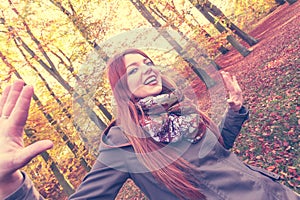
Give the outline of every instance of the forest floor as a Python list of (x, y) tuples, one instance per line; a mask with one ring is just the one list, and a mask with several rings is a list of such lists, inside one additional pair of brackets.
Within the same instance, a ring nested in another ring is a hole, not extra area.
[(279, 7), (267, 16), (257, 23), (256, 27), (249, 33), (252, 37), (259, 39), (259, 43), (247, 49), (253, 51), (248, 56), (244, 57), (238, 53), (235, 49), (231, 49), (226, 55), (219, 56), (216, 61), (225, 70), (236, 76), (241, 86), (244, 93), (245, 103), (249, 109), (251, 114), (251, 119), (246, 122), (243, 130), (235, 145), (234, 150), (244, 161), (250, 164), (266, 168), (269, 170), (280, 174), (284, 184), (299, 192), (300, 190), (300, 165), (299, 138), (300, 113), (299, 96), (300, 78), (299, 74), (300, 64), (300, 1), (291, 5), (287, 3)]
[(247, 163), (265, 168), (281, 175), (282, 183), (300, 193), (300, 142), (300, 103), (299, 99), (300, 77), (300, 2), (298, 1), (290, 6), (287, 2), (275, 10), (256, 24), (255, 28), (249, 33), (254, 38), (259, 39), (259, 43), (249, 48), (252, 52), (246, 57), (241, 56), (236, 50), (232, 49), (225, 55), (219, 56), (216, 61), (225, 70), (236, 76), (244, 92), (245, 104), (249, 108), (251, 116), (250, 120), (245, 123), (243, 130), (240, 136), (237, 140), (233, 150)]
[[(244, 57), (238, 53), (235, 49), (231, 49), (226, 55), (219, 56), (216, 61), (222, 68), (222, 70), (227, 71), (236, 76), (243, 90), (246, 106), (250, 109), (251, 119), (246, 122), (242, 131), (234, 146), (233, 150), (243, 161), (252, 165), (263, 167), (270, 171), (280, 174), (283, 183), (299, 193), (300, 191), (300, 155), (299, 146), (300, 136), (299, 132), (300, 120), (299, 90), (300, 84), (300, 78), (299, 74), (300, 64), (300, 0), (292, 5), (286, 3), (276, 9), (257, 23), (255, 25), (253, 30), (248, 33), (260, 42), (251, 47), (247, 46), (248, 49), (252, 51), (248, 56)], [(130, 182), (121, 189), (117, 199), (145, 199), (138, 189), (132, 186), (132, 182)]]

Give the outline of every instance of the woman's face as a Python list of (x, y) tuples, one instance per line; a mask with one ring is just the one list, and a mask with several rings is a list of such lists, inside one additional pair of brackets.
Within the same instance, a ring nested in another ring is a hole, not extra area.
[(128, 54), (124, 56), (124, 62), (126, 69), (127, 77), (127, 81), (128, 87), (130, 91), (135, 97), (139, 98), (143, 98), (145, 97), (159, 94), (162, 90), (162, 79), (159, 71), (154, 67), (152, 62), (148, 59), (141, 55), (136, 53), (137, 54)]

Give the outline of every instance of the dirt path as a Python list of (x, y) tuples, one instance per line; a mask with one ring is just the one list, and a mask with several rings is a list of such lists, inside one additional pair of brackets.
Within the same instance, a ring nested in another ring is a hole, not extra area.
[[(256, 25), (257, 27), (249, 33), (249, 34), (257, 39), (259, 39), (259, 43), (254, 46), (248, 48), (253, 51), (245, 58), (238, 53), (235, 49), (231, 49), (231, 51), (225, 55), (219, 56), (215, 61), (227, 70), (233, 70), (231, 71), (241, 70), (245, 70), (251, 68), (255, 68), (255, 66), (259, 66), (267, 62), (270, 58), (271, 55), (274, 60), (277, 57), (276, 54), (281, 51), (284, 51), (288, 44), (293, 40), (299, 40), (300, 20), (300, 3), (299, 1), (290, 6), (287, 2), (278, 8), (263, 19)], [(230, 69), (228, 68), (234, 68), (237, 70)]]

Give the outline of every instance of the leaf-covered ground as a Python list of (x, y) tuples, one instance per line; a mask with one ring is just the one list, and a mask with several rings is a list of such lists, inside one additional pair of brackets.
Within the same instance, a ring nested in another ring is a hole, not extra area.
[[(219, 56), (216, 61), (225, 70), (236, 76), (244, 92), (245, 104), (250, 109), (251, 119), (245, 123), (244, 127), (239, 137), (236, 141), (233, 151), (243, 160), (249, 164), (262, 167), (281, 175), (282, 183), (300, 193), (300, 154), (299, 149), (300, 145), (299, 141), (300, 109), (299, 101), (300, 71), (300, 1), (291, 5), (286, 3), (278, 8), (256, 24), (255, 28), (249, 34), (259, 40), (259, 43), (251, 47), (247, 46), (252, 52), (245, 58), (233, 49), (225, 55)], [(131, 181), (121, 189), (117, 199), (146, 199)], [(199, 91), (203, 89), (203, 84), (199, 83), (195, 89)]]
[(230, 51), (227, 55), (220, 56), (217, 61), (226, 70), (237, 76), (238, 80), (241, 85), (244, 92), (245, 102), (250, 110), (251, 115), (251, 119), (246, 123), (242, 132), (236, 143), (234, 150), (244, 161), (250, 164), (263, 167), (269, 170), (280, 174), (284, 184), (292, 188), (299, 193), (300, 191), (300, 177), (299, 175), (300, 163), (299, 141), (300, 109), (299, 101), (300, 75), (300, 3), (299, 1), (293, 5), (285, 4), (281, 6), (268, 16), (262, 20), (254, 30), (249, 34), (261, 41), (258, 44), (250, 48), (253, 52), (244, 58), (234, 50)]

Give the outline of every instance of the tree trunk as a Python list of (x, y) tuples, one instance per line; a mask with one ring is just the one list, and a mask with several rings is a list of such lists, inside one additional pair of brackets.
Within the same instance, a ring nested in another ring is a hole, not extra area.
[(285, 3), (285, 0), (275, 0), (277, 4), (282, 5)]
[(236, 40), (232, 35), (228, 35), (226, 38), (232, 45), (232, 46), (236, 48), (239, 53), (245, 57), (252, 52), (247, 49)]
[[(69, 183), (59, 169), (59, 168), (55, 162), (53, 160), (49, 154), (45, 151), (40, 154), (46, 163), (49, 164), (50, 162), (50, 166), (51, 170), (55, 176), (58, 182), (62, 187), (64, 192), (69, 196), (75, 192), (75, 190), (73, 186)], [(23, 130), (28, 138), (32, 138), (33, 136), (33, 134), (31, 130), (27, 129)], [(31, 141), (34, 142), (36, 141)]]
[[(71, 93), (73, 92), (75, 97), (75, 101), (85, 108), (86, 108), (86, 112), (90, 118), (100, 129), (100, 130), (104, 130), (106, 127), (106, 125), (89, 106), (88, 106), (80, 95), (75, 92), (73, 88), (69, 85), (67, 81), (64, 80), (57, 70), (55, 66), (47, 54), (43, 47), (37, 39), (33, 34), (29, 27), (27, 23), (23, 20), (22, 22), (26, 29), (26, 31), (34, 42), (38, 47), (42, 54), (46, 59), (48, 61), (49, 65), (48, 65), (33, 52), (29, 47), (18, 35), (14, 34), (11, 34), (17, 38), (15, 39), (20, 40), (20, 41), (25, 50), (35, 59), (36, 59), (38, 63), (58, 81), (65, 89)], [(19, 13), (14, 6), (12, 9), (20, 18), (22, 18)], [(104, 114), (109, 113), (105, 108), (104, 106), (101, 106), (100, 109), (105, 109), (103, 112)], [(10, 26), (8, 27), (9, 31), (14, 31), (13, 27)], [(11, 0), (8, 0), (10, 4), (11, 6), (12, 4)], [(108, 119), (111, 118), (111, 115), (106, 117), (108, 117)]]
[(229, 49), (225, 48), (227, 47), (221, 46), (217, 49), (223, 54), (223, 55), (227, 53), (228, 51), (229, 53)]
[(230, 30), (231, 30), (243, 40), (249, 44), (251, 46), (252, 46), (258, 43), (258, 40), (254, 38), (248, 34), (243, 31), (233, 23), (229, 22), (227, 23), (226, 21), (226, 24)]
[(160, 29), (161, 25), (151, 14), (146, 8), (140, 0), (130, 0), (133, 4), (142, 15), (145, 19), (147, 19), (150, 24), (155, 28), (157, 28), (158, 32), (162, 35), (174, 49), (189, 65), (191, 68), (204, 83), (208, 89), (216, 84), (214, 80), (202, 69), (198, 65), (196, 61), (192, 58), (191, 59), (179, 44), (178, 44), (176, 40), (172, 38), (172, 37), (168, 32), (163, 29)]
[[(78, 155), (83, 153), (78, 151), (80, 150), (79, 149), (77, 145), (73, 142), (72, 142), (68, 136), (62, 129), (58, 124), (52, 122), (56, 121), (51, 116), (50, 114), (45, 112), (43, 108), (44, 108), (37, 96), (34, 94), (33, 98), (36, 102), (39, 108), (47, 119), (49, 123), (53, 125), (58, 133), (60, 133), (61, 136), (63, 140), (64, 140), (71, 151), (75, 156), (75, 157), (79, 158), (81, 164), (88, 173), (91, 169), (91, 167), (85, 159), (85, 158), (81, 156), (79, 157)], [(71, 119), (72, 116), (70, 112), (65, 108), (63, 104), (51, 89), (47, 82), (37, 70), (35, 70), (36, 72), (43, 81), (46, 87), (57, 103), (62, 107), (62, 112), (66, 113), (67, 118)], [(72, 121), (73, 125), (78, 132), (82, 134), (83, 131), (77, 123), (73, 120)], [(18, 78), (23, 79), (16, 71), (14, 73)]]
[[(167, 23), (169, 20), (169, 16), (164, 15), (162, 12), (161, 13), (157, 7), (153, 8), (151, 8), (151, 5), (153, 4), (151, 4), (148, 6), (151, 11), (156, 14), (156, 15)], [(208, 38), (208, 40), (212, 38), (212, 36), (201, 27), (197, 26), (198, 25), (194, 25), (191, 23), (187, 23), (189, 27), (193, 30), (195, 30), (201, 28), (201, 32), (203, 36), (204, 35), (205, 38)], [(183, 33), (179, 30), (179, 27), (174, 25), (175, 24), (169, 24), (171, 27), (172, 28), (176, 30), (182, 37), (185, 37)], [(228, 49), (222, 45), (217, 49), (223, 54), (225, 54), (230, 50)], [(176, 13), (178, 17), (180, 14), (183, 19), (181, 20), (186, 20), (185, 15), (182, 16), (180, 12), (179, 14), (178, 11), (174, 10), (174, 13)], [(217, 65), (213, 60), (211, 61), (215, 63), (215, 65)], [(219, 65), (218, 68), (221, 68)], [(188, 39), (185, 40), (189, 41)]]
[[(223, 55), (227, 53), (228, 51), (229, 53), (229, 49), (228, 49), (222, 45), (219, 47), (218, 48), (218, 49)], [(209, 38), (213, 38), (212, 37), (208, 32), (207, 34), (206, 32), (205, 37)]]
[[(78, 29), (85, 40), (95, 49), (96, 49), (102, 59), (106, 62), (107, 62), (109, 58), (107, 55), (100, 47), (97, 43), (93, 41), (95, 39), (93, 38), (89, 38), (88, 34), (86, 33), (86, 29), (81, 26), (84, 23), (81, 23), (78, 19), (80, 18), (77, 16), (75, 16), (71, 14), (68, 10), (63, 7), (61, 3), (53, 0), (50, 0), (51, 4), (52, 3), (60, 9), (61, 11), (67, 15), (69, 19), (73, 22), (74, 26)], [(108, 120), (112, 120), (112, 116), (106, 108), (98, 101), (94, 99), (95, 103), (104, 115)], [(32, 31), (29, 31), (30, 36), (32, 36), (34, 37), (31, 37), (35, 42), (38, 45), (40, 45), (37, 39), (35, 38), (31, 32)], [(50, 60), (50, 65), (52, 67), (54, 66), (50, 59), (48, 57), (45, 53), (42, 54), (45, 56), (48, 61)], [(23, 23), (25, 26), (27, 30), (31, 30), (29, 28), (26, 23)], [(80, 83), (80, 85), (83, 81), (78, 78), (76, 78)], [(18, 15), (18, 12), (15, 8), (14, 10)], [(9, 1), (11, 4), (10, 0)]]
[[(225, 23), (227, 27), (231, 30), (243, 40), (249, 44), (251, 46), (252, 46), (258, 43), (258, 40), (257, 40), (248, 34), (243, 31), (228, 19), (222, 11), (217, 7), (207, 0), (205, 0), (201, 6), (198, 2), (196, 5), (198, 5), (206, 8), (208, 12), (209, 12), (220, 19), (226, 20), (225, 21)], [(193, 5), (195, 6), (195, 4)]]
[(296, 0), (286, 0), (290, 5), (298, 1)]
[[(227, 32), (227, 31), (220, 23), (215, 21), (215, 20), (207, 11), (207, 10), (199, 5), (199, 6), (196, 7), (210, 23), (212, 23), (215, 27), (220, 33)], [(250, 51), (236, 40), (232, 35), (230, 35), (226, 37), (230, 44), (237, 49), (239, 53), (245, 57), (250, 53), (252, 52)]]
[(100, 130), (104, 130), (107, 126), (97, 115), (85, 102), (85, 100), (77, 93), (74, 90), (68, 83), (68, 82), (64, 80), (60, 74), (54, 69), (49, 66), (41, 59), (38, 56), (22, 39), (22, 38), (17, 35), (14, 31), (13, 27), (9, 26), (8, 29), (12, 34), (11, 34), (14, 39), (16, 39), (17, 43), (21, 45), (42, 67), (60, 83), (65, 89), (71, 93), (73, 93), (75, 101), (76, 102), (82, 107), (86, 110), (85, 111), (89, 117)]
[[(53, 54), (59, 59), (60, 63), (64, 65), (69, 71), (76, 80), (77, 81), (79, 85), (84, 85), (83, 81), (81, 79), (78, 75), (74, 73), (74, 68), (66, 63), (63, 58), (56, 53), (52, 51), (50, 52)], [(93, 98), (93, 100), (95, 104), (108, 120), (111, 121), (113, 117), (111, 113), (106, 109), (102, 103), (101, 104), (97, 98)], [(69, 59), (59, 48), (59, 52), (65, 57), (65, 59), (69, 60)], [(84, 88), (86, 93), (88, 93), (88, 89)], [(72, 62), (70, 61), (69, 61), (70, 63)]]
[[(84, 39), (99, 53), (101, 58), (106, 62), (108, 61), (109, 57), (94, 40), (96, 38), (90, 38), (89, 35), (83, 25), (84, 24), (76, 14), (77, 13), (73, 13), (73, 14), (66, 9), (61, 3), (54, 0), (50, 0), (51, 4), (52, 3), (57, 7), (65, 14), (66, 14), (68, 18), (72, 21), (73, 25), (79, 30)], [(70, 0), (69, 3), (71, 6)]]

